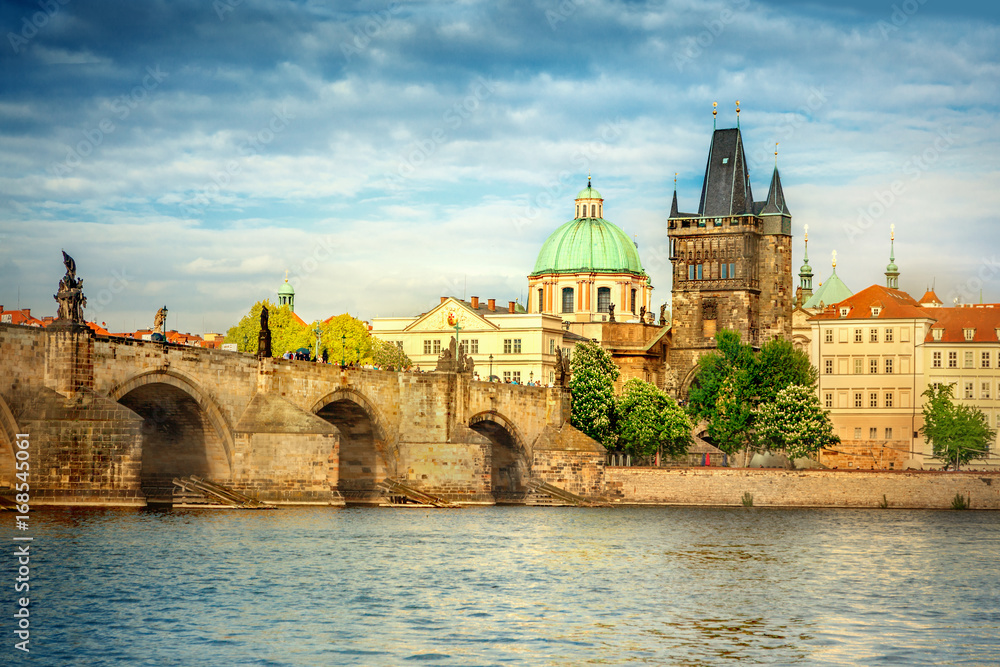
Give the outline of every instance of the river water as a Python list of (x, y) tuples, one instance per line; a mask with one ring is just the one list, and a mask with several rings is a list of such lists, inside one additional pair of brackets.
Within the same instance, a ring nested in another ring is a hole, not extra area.
[[(449, 510), (296, 508), (274, 511), (65, 509), (32, 512), (31, 654), (14, 651), (13, 620), (6, 612), (0, 664), (81, 665), (439, 665), (726, 664), (831, 665), (1000, 664), (1000, 513), (971, 511), (827, 510), (744, 508), (551, 508), (497, 507)], [(3, 556), (3, 609), (14, 610), (14, 558)], [(11, 546), (13, 516), (0, 514), (0, 534)]]

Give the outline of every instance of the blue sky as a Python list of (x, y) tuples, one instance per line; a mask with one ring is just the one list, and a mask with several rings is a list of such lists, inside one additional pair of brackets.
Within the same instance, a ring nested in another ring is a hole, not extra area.
[(831, 250), (838, 252), (838, 273), (854, 291), (884, 280), (890, 225), (895, 224), (901, 287), (918, 297), (933, 281), (941, 298), (1000, 302), (1000, 121), (1000, 10), (997, 3), (923, 1), (834, 3), (734, 0), (335, 3), (241, 0), (83, 3), (76, 0), (2, 3), (0, 57), (0, 303), (54, 315), (52, 295), (62, 272), (60, 248), (74, 256), (89, 299), (88, 317), (117, 330), (151, 325), (157, 307), (168, 305), (171, 327), (193, 332), (225, 330), (261, 298), (273, 298), (287, 270), (296, 290), (296, 310), (306, 321), (346, 311), (364, 318), (420, 313), (446, 294), (522, 300), (538, 250), (549, 233), (572, 216), (573, 198), (590, 173), (605, 198), (605, 216), (634, 236), (655, 288), (654, 305), (670, 299), (665, 223), (676, 171), (681, 210), (696, 209), (712, 125), (711, 102), (719, 102), (719, 127), (733, 127), (738, 98), (755, 197), (764, 199), (779, 142), (779, 167), (793, 220), (795, 272), (802, 261), (802, 226), (809, 224), (810, 259), (819, 282), (829, 275)]

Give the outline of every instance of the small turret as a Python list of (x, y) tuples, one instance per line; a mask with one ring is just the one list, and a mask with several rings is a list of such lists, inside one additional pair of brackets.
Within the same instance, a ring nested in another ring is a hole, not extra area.
[(289, 284), (287, 275), (288, 275), (287, 269), (284, 283), (278, 291), (278, 306), (288, 306), (290, 311), (294, 312), (294, 296), (295, 292), (293, 286)]
[(890, 227), (890, 263), (887, 265), (885, 274), (887, 279), (887, 287), (893, 289), (899, 289), (898, 284), (899, 270), (894, 260), (894, 223)]
[(804, 257), (804, 262), (800, 269), (799, 275), (800, 279), (800, 291), (803, 301), (807, 301), (812, 296), (813, 292), (812, 286), (813, 272), (809, 264), (808, 255), (808, 225), (804, 226), (804, 242), (805, 246)]

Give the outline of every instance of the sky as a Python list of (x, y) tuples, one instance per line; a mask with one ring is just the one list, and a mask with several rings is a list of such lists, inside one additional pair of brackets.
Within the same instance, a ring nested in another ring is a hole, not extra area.
[(718, 127), (735, 127), (737, 99), (755, 199), (765, 199), (776, 156), (793, 225), (793, 272), (801, 265), (805, 224), (816, 284), (828, 278), (835, 249), (838, 275), (855, 291), (883, 282), (892, 224), (901, 288), (918, 298), (930, 284), (945, 302), (1000, 302), (1000, 3), (926, 0), (812, 2), (731, 0), (332, 3), (258, 0), (40, 1), (0, 4), (0, 305), (53, 315), (64, 250), (74, 257), (89, 302), (85, 315), (115, 331), (149, 327), (159, 306), (169, 307), (168, 328), (195, 333), (227, 330), (259, 299), (275, 299), (286, 273), (296, 292), (296, 311), (306, 322), (344, 312), (363, 318), (417, 315), (446, 295), (525, 301), (528, 274), (547, 235), (573, 216), (573, 199), (590, 175), (605, 199), (605, 216), (634, 238), (654, 287), (653, 308), (671, 299), (666, 223), (676, 173), (680, 210), (696, 210), (712, 131), (712, 102), (719, 103)]

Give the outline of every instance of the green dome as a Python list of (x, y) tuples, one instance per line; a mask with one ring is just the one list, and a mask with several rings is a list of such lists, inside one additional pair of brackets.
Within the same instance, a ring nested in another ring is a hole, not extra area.
[(802, 306), (807, 309), (817, 308), (822, 304), (826, 306), (838, 303), (854, 294), (843, 282), (836, 273), (834, 268), (831, 275), (813, 294)]
[(597, 190), (593, 188), (589, 186), (579, 192), (576, 198), (578, 199), (585, 198), (589, 198), (604, 199), (601, 195)]
[(554, 231), (542, 246), (531, 276), (551, 273), (628, 273), (645, 275), (635, 245), (622, 230), (612, 223), (601, 218), (572, 219)]
[(278, 295), (290, 295), (288, 296), (294, 295), (294, 290), (292, 286), (286, 280), (278, 291)]

